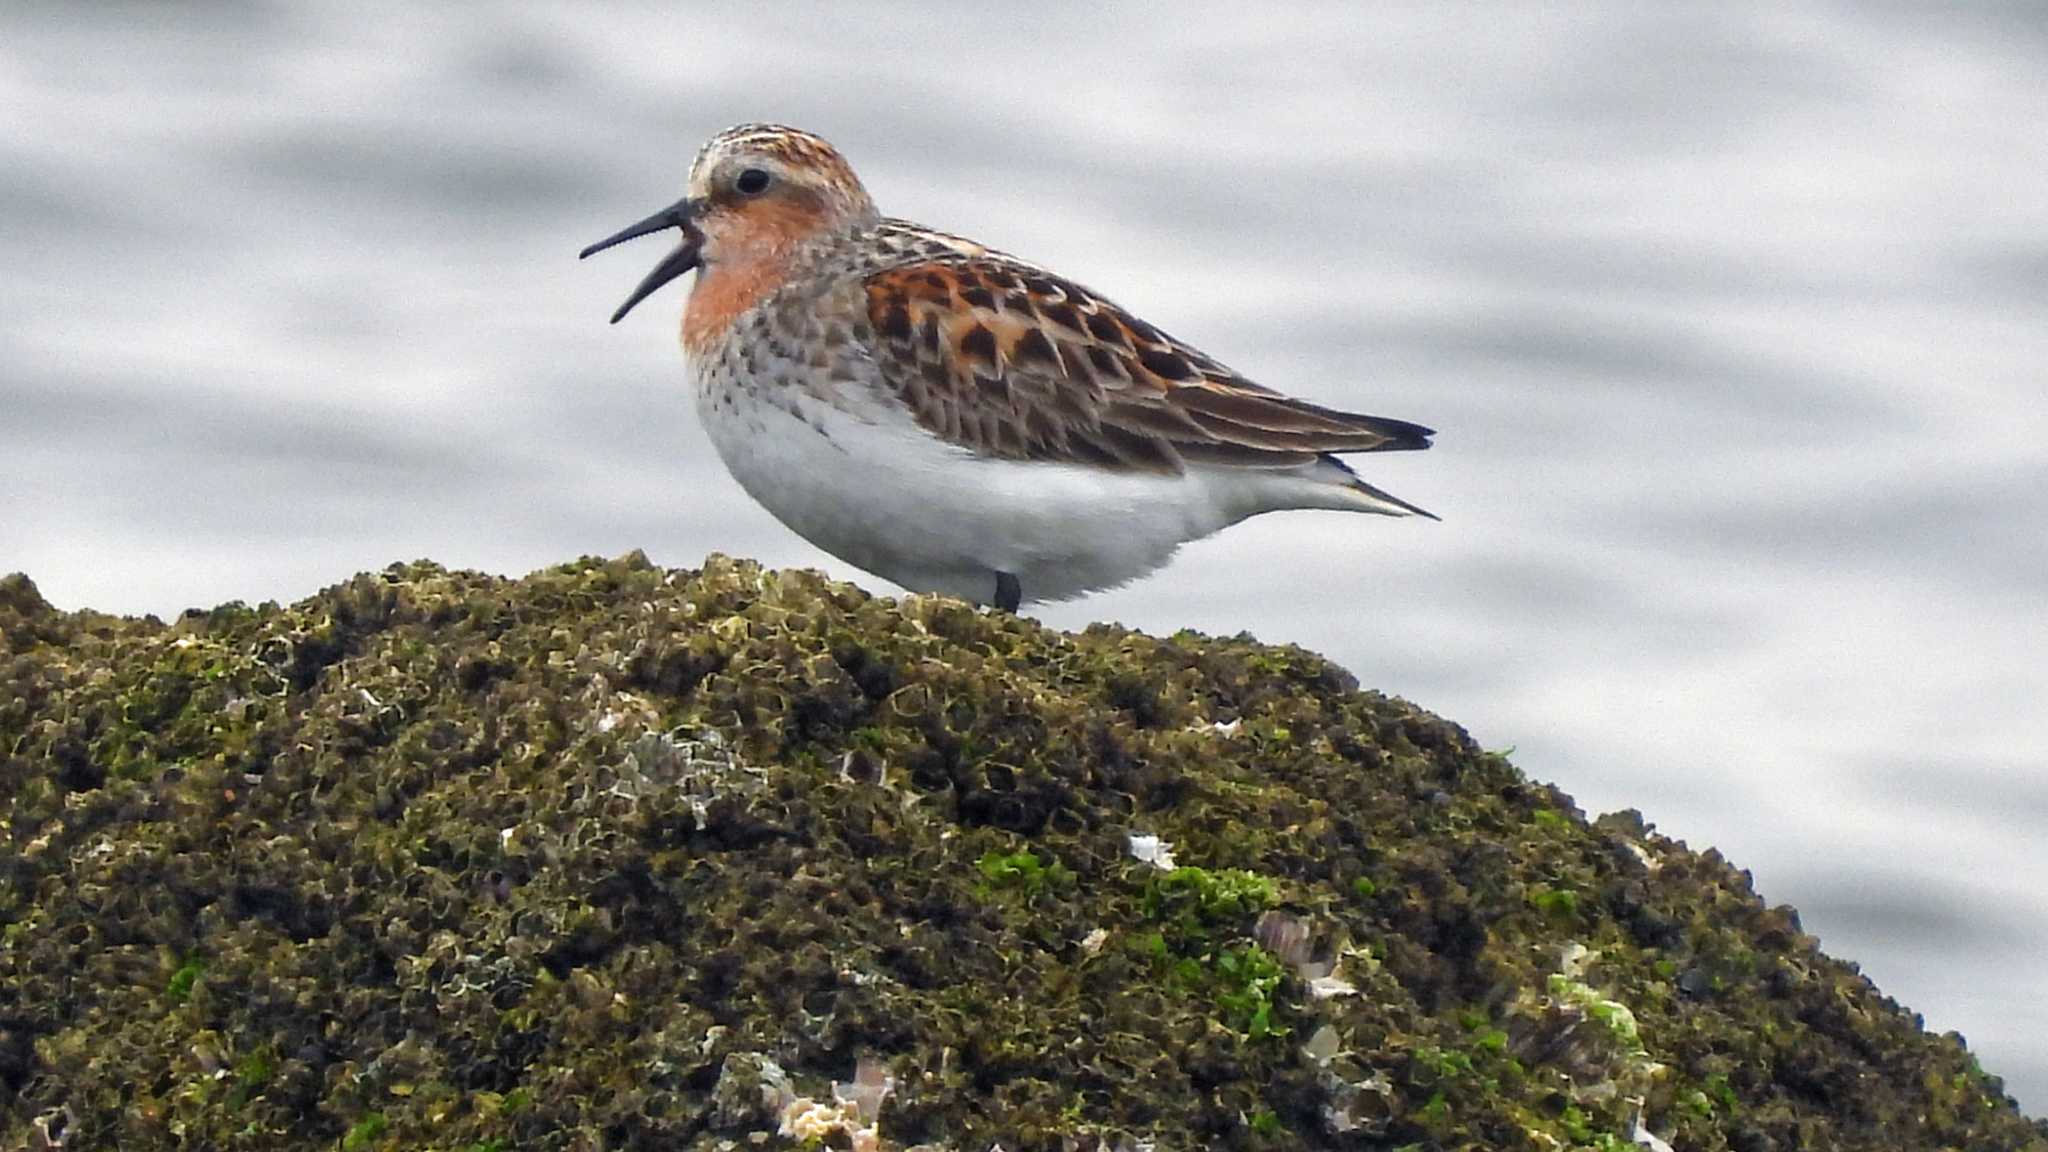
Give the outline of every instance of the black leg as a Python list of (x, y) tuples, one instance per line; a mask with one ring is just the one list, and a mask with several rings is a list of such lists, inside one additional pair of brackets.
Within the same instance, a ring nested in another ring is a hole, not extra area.
[(996, 572), (996, 589), (994, 603), (997, 608), (1005, 612), (1016, 613), (1021, 605), (1021, 586), (1017, 577), (1013, 574), (1005, 572)]

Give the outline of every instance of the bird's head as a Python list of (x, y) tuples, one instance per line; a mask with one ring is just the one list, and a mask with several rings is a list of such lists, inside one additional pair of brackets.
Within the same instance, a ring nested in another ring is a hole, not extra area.
[(671, 206), (583, 250), (584, 257), (630, 239), (671, 228), (680, 229), (683, 239), (641, 282), (612, 318), (614, 323), (662, 285), (698, 267), (775, 265), (809, 242), (871, 223), (877, 215), (873, 202), (847, 162), (830, 143), (808, 132), (776, 125), (750, 124), (727, 129), (702, 146), (691, 168), (685, 196)]

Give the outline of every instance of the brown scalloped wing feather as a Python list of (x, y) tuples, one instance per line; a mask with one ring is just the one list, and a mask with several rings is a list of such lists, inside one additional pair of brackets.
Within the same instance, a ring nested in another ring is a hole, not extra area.
[(1324, 454), (1426, 448), (1431, 430), (1405, 422), (1330, 410), (1262, 388), (1076, 284), (992, 253), (932, 259), (889, 268), (868, 277), (864, 286), (882, 374), (927, 431), (977, 452), (1007, 459), (1061, 460), (1107, 467), (1178, 473), (1189, 462), (1256, 468), (1283, 468), (1307, 464)]

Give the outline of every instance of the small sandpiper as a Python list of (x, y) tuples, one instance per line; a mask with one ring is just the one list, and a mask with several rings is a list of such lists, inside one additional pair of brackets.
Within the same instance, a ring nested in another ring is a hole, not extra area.
[(750, 123), (719, 133), (696, 156), (682, 200), (582, 251), (583, 256), (671, 227), (682, 237), (611, 317), (614, 323), (663, 284), (697, 269), (680, 330), (700, 416), (724, 464), (745, 490), (793, 531), (842, 560), (915, 591), (946, 593), (1007, 610), (1121, 585), (1165, 564), (1178, 546), (1265, 511), (1319, 509), (1436, 517), (1363, 481), (1339, 458), (1340, 454), (1429, 448), (1432, 430), (1409, 422), (1333, 410), (1263, 388), (1077, 283), (962, 238), (881, 215), (851, 167), (825, 139), (788, 127)]

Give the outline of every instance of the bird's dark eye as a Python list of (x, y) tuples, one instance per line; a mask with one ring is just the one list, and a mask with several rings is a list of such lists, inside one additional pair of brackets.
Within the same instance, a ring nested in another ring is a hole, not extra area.
[(770, 175), (767, 171), (757, 168), (749, 168), (742, 171), (735, 180), (734, 187), (741, 194), (750, 196), (757, 195), (766, 190), (771, 180)]

